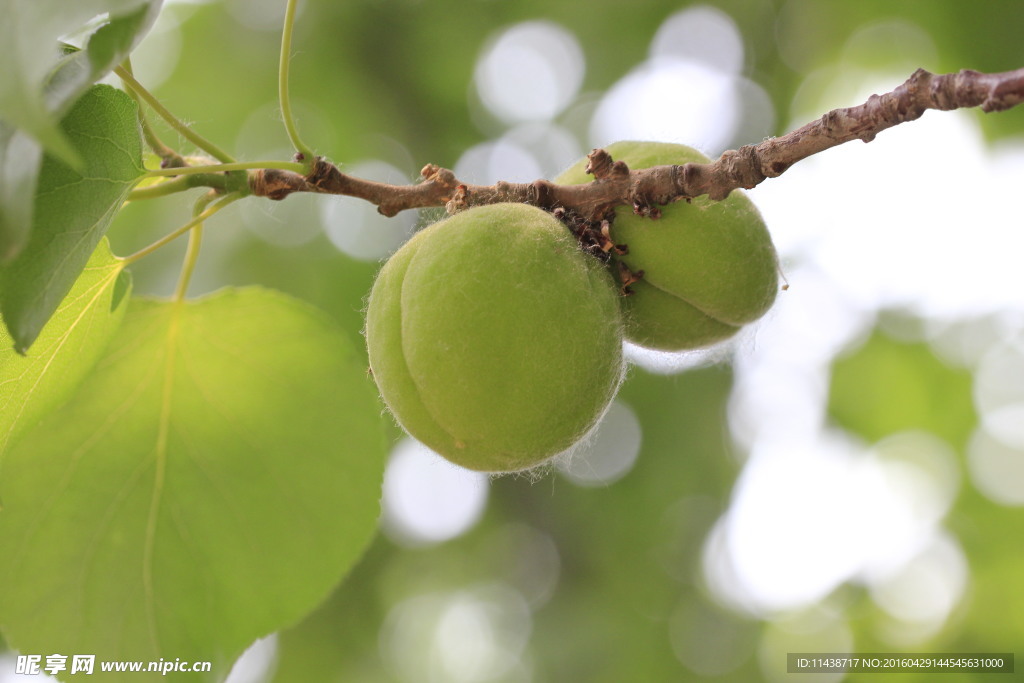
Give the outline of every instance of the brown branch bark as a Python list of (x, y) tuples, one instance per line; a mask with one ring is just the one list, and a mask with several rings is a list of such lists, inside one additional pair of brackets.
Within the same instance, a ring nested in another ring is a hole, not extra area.
[(444, 206), (451, 213), (468, 207), (501, 202), (525, 202), (550, 210), (561, 208), (594, 223), (606, 218), (617, 205), (632, 205), (636, 212), (657, 214), (656, 206), (706, 194), (715, 200), (723, 199), (735, 188), (751, 189), (767, 178), (779, 176), (798, 161), (851, 140), (871, 141), (879, 132), (921, 116), (928, 109), (944, 110), (979, 107), (986, 112), (1003, 111), (1024, 102), (1024, 69), (992, 74), (968, 70), (938, 76), (919, 68), (907, 81), (889, 93), (874, 95), (861, 105), (829, 111), (823, 117), (787, 134), (725, 152), (714, 162), (631, 170), (599, 149), (589, 154), (593, 183), (565, 187), (543, 179), (530, 183), (499, 182), (490, 187), (460, 183), (452, 171), (428, 163), (421, 172), (424, 181), (414, 185), (398, 186), (368, 181), (341, 173), (333, 164), (320, 159), (310, 176), (268, 169), (251, 173), (251, 184), (254, 194), (280, 200), (292, 192), (305, 191), (355, 196), (376, 204), (380, 213), (389, 217), (408, 209)]

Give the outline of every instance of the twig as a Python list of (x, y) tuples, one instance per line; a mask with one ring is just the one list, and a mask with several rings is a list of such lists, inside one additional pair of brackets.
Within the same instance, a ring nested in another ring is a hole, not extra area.
[(872, 96), (862, 105), (830, 111), (821, 118), (787, 134), (723, 153), (718, 160), (705, 164), (690, 163), (631, 170), (599, 149), (589, 154), (593, 183), (565, 187), (543, 179), (530, 183), (499, 182), (489, 187), (458, 182), (453, 172), (430, 163), (422, 169), (423, 182), (405, 187), (368, 181), (341, 173), (334, 165), (320, 158), (308, 176), (277, 169), (262, 169), (249, 174), (252, 193), (278, 200), (299, 191), (349, 195), (374, 203), (382, 215), (391, 216), (408, 209), (445, 206), (450, 213), (472, 206), (501, 202), (525, 202), (551, 210), (560, 207), (591, 221), (601, 221), (618, 205), (632, 205), (637, 213), (656, 212), (655, 206), (707, 194), (713, 200), (723, 199), (735, 188), (751, 189), (767, 178), (779, 176), (799, 160), (851, 140), (871, 141), (880, 131), (918, 118), (928, 109), (944, 110), (979, 107), (986, 112), (1003, 111), (1024, 102), (1024, 68), (994, 75), (968, 70), (937, 76), (921, 68), (892, 92)]
[(796, 162), (827, 149), (852, 140), (872, 141), (878, 133), (899, 124), (919, 118), (927, 109), (944, 110), (979, 107), (986, 113), (1009, 109), (1024, 101), (1024, 69), (994, 74), (965, 70), (952, 74), (936, 75), (919, 68), (909, 79), (890, 93), (872, 96), (863, 104), (854, 107), (832, 110), (819, 119), (783, 136), (724, 153), (716, 162), (696, 168), (685, 181), (689, 197), (707, 193), (713, 199), (723, 199), (732, 189), (753, 187), (766, 178), (779, 176)]

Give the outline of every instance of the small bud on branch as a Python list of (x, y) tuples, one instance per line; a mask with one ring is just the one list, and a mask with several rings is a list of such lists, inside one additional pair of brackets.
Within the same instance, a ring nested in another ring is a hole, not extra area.
[(979, 107), (986, 113), (1006, 110), (1024, 102), (1024, 69), (992, 74), (968, 70), (938, 76), (919, 68), (906, 82), (887, 94), (870, 96), (864, 104), (830, 111), (819, 119), (785, 135), (725, 152), (711, 163), (629, 169), (602, 150), (591, 152), (587, 169), (596, 179), (584, 185), (563, 186), (542, 179), (529, 183), (499, 182), (490, 187), (459, 182), (452, 171), (428, 163), (421, 172), (423, 181), (415, 185), (399, 186), (363, 180), (340, 172), (333, 164), (319, 158), (308, 176), (269, 168), (250, 173), (252, 193), (278, 200), (298, 190), (358, 197), (375, 204), (382, 215), (393, 216), (403, 210), (443, 206), (451, 213), (474, 206), (503, 202), (527, 203), (550, 210), (561, 208), (595, 223), (607, 218), (617, 205), (631, 205), (638, 214), (657, 215), (657, 206), (706, 194), (713, 200), (722, 200), (735, 188), (751, 189), (767, 178), (777, 177), (798, 161), (853, 139), (869, 142), (881, 131), (920, 117), (928, 109), (945, 110)]

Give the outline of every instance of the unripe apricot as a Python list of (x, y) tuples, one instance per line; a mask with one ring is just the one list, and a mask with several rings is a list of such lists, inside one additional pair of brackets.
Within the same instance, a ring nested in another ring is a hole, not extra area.
[[(634, 293), (623, 300), (627, 340), (644, 347), (673, 351), (704, 347), (732, 336), (744, 325), (761, 317), (772, 306), (779, 286), (777, 254), (761, 216), (748, 197), (740, 191), (734, 191), (723, 201), (713, 201), (704, 196), (663, 206), (658, 220), (635, 215), (630, 206), (617, 207), (611, 229), (612, 241), (629, 246), (627, 255), (614, 256), (633, 272), (643, 271), (642, 279), (628, 286)], [(696, 150), (680, 144), (623, 141), (604, 148), (616, 161), (623, 161), (633, 170), (668, 164), (707, 163), (709, 159)], [(584, 183), (594, 179), (585, 172), (586, 159), (572, 166), (555, 180), (562, 185)]]
[(369, 296), (365, 329), (372, 374), (389, 409), (407, 432), (454, 463), (479, 471), (513, 471), (532, 467), (578, 442), (606, 411), (623, 375), (621, 314), (617, 287), (602, 263), (582, 252), (569, 230), (544, 210), (521, 204), (499, 204), (468, 209), (419, 232), (391, 257), (379, 273)]

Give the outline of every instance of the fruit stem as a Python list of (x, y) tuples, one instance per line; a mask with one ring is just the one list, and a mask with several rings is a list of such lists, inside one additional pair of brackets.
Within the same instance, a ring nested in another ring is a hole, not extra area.
[(300, 139), (291, 108), (289, 89), (289, 78), (292, 37), (297, 0), (288, 0), (283, 25), (279, 69), (279, 101), (284, 125), (288, 136), (297, 153), (295, 158), (303, 160), (303, 167), (300, 173), (306, 175), (312, 171), (315, 160), (315, 155), (311, 148)]
[(193, 177), (182, 177), (160, 183), (143, 188), (134, 189), (130, 191), (127, 197), (127, 201), (135, 201), (166, 196), (190, 189), (195, 186), (193, 182)]
[(122, 66), (117, 66), (114, 71), (128, 88), (146, 103), (175, 130), (198, 147), (217, 159), (225, 163), (231, 163), (236, 160), (226, 152), (194, 131), (187, 125), (175, 116), (151, 93), (126, 69)]

